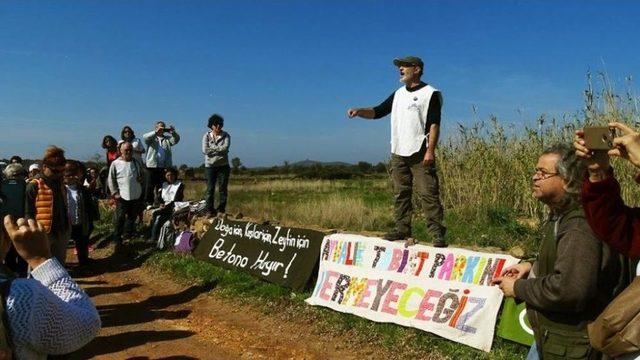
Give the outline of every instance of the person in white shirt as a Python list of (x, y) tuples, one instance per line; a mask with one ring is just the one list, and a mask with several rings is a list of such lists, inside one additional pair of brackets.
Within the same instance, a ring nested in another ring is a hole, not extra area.
[(161, 227), (171, 216), (173, 214), (174, 202), (179, 201), (183, 201), (184, 197), (184, 184), (180, 181), (177, 180), (178, 172), (174, 167), (166, 169), (165, 176), (166, 181), (158, 192), (157, 202), (159, 203), (159, 208), (153, 211), (151, 232), (151, 239), (156, 242)]
[(52, 257), (48, 239), (42, 225), (34, 220), (21, 218), (15, 221), (8, 214), (4, 219), (4, 228), (0, 225), (0, 256), (4, 257), (12, 242), (17, 251), (27, 262), (31, 269), (31, 279), (12, 279), (10, 274), (3, 272), (0, 276), (3, 292), (2, 296), (6, 321), (0, 326), (5, 328), (10, 340), (10, 347), (4, 339), (0, 339), (0, 358), (31, 359), (46, 359), (48, 355), (68, 354), (81, 348), (94, 338), (99, 333), (101, 326), (99, 314), (86, 293), (77, 285), (57, 259)]
[(143, 139), (147, 147), (146, 160), (146, 185), (144, 198), (147, 204), (153, 204), (155, 193), (161, 186), (164, 181), (164, 170), (173, 166), (172, 161), (172, 147), (176, 145), (181, 138), (173, 126), (166, 127), (166, 124), (162, 121), (157, 121), (154, 131), (143, 134)]
[(142, 194), (143, 168), (139, 162), (133, 158), (133, 148), (130, 142), (125, 142), (121, 144), (120, 151), (122, 155), (117, 159), (113, 161), (109, 169), (108, 182), (109, 189), (116, 202), (116, 210), (113, 239), (117, 244), (121, 244), (123, 236), (128, 237), (133, 236), (135, 220), (139, 211), (141, 205), (140, 201)]
[(382, 103), (376, 107), (364, 108), (351, 108), (346, 111), (349, 118), (360, 117), (368, 119), (379, 119), (391, 113), (391, 155), (390, 164), (395, 196), (395, 228), (383, 237), (389, 240), (408, 240), (405, 245), (412, 245), (416, 241), (411, 238), (412, 198), (412, 186), (414, 182), (422, 204), (428, 232), (433, 239), (433, 245), (437, 247), (446, 247), (445, 234), (446, 228), (443, 224), (443, 209), (440, 199), (438, 178), (436, 173), (435, 154), (439, 134), (442, 100), (440, 91), (421, 81), (424, 69), (424, 63), (420, 58), (413, 56), (394, 59), (393, 64), (399, 68), (400, 79), (405, 85), (397, 90)]

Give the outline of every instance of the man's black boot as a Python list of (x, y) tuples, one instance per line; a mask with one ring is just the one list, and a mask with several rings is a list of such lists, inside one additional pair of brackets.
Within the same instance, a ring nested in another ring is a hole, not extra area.
[(435, 247), (443, 248), (448, 246), (448, 245), (445, 240), (444, 237), (439, 237), (434, 240), (433, 245)]
[(411, 236), (411, 234), (410, 233), (402, 232), (396, 229), (394, 229), (383, 236), (384, 239), (392, 241), (399, 240), (403, 240)]

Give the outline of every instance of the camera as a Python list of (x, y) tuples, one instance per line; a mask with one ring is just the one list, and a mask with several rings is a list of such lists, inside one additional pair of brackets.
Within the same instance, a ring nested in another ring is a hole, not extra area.
[(608, 150), (613, 148), (613, 140), (616, 136), (615, 128), (603, 127), (586, 127), (582, 130), (584, 131), (584, 137), (585, 145), (588, 149), (593, 150)]

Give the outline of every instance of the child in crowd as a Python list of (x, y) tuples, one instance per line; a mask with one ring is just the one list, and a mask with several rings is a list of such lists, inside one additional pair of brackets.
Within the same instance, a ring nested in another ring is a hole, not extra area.
[(97, 204), (88, 189), (83, 186), (85, 169), (82, 163), (74, 160), (67, 160), (64, 171), (64, 179), (67, 196), (68, 214), (71, 224), (71, 239), (74, 240), (79, 266), (84, 268), (89, 262), (89, 238), (90, 234), (93, 229), (93, 222), (99, 218)]

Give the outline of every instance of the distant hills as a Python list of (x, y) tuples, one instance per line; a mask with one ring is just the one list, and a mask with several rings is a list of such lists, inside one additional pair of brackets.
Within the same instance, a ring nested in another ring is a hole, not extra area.
[(336, 161), (338, 162), (325, 162), (317, 161), (306, 159), (307, 160), (299, 161), (294, 163), (290, 163), (289, 166), (294, 167), (310, 167), (314, 165), (331, 166), (353, 166), (353, 164), (342, 162)]
[[(287, 164), (291, 168), (306, 168), (311, 167), (315, 165), (320, 165), (324, 167), (327, 166), (331, 167), (342, 166), (350, 167), (355, 165), (350, 163), (335, 161), (337, 162), (325, 162), (306, 159), (305, 160)], [(277, 164), (279, 165), (252, 167), (251, 169), (259, 171), (273, 168), (278, 167), (283, 167), (285, 164)]]

